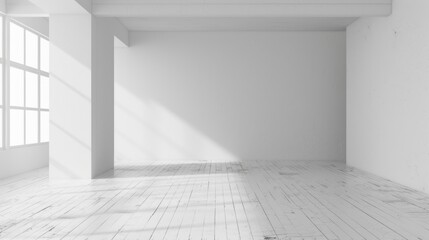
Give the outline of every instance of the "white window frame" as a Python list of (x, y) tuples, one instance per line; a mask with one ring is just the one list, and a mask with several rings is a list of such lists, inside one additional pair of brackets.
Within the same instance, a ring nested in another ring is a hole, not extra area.
[[(40, 84), (41, 80), (41, 76), (47, 77), (49, 80), (49, 72), (42, 71), (40, 68), (41, 64), (41, 40), (42, 38), (49, 41), (48, 37), (19, 22), (4, 15), (3, 16), (3, 69), (3, 136), (3, 146), (1, 150), (39, 145), (45, 145), (50, 143), (48, 142), (41, 142), (41, 112), (49, 112), (49, 109), (41, 108), (41, 89)], [(9, 74), (10, 66), (24, 71), (24, 107), (10, 106), (9, 99), (10, 101), (10, 92), (9, 83), (10, 81)], [(23, 28), (24, 30), (24, 59), (23, 64), (10, 61), (10, 42), (9, 44), (10, 34), (9, 27), (11, 22)], [(11, 109), (24, 110), (24, 142), (22, 145), (10, 146), (10, 124), (9, 122)], [(25, 31), (29, 31), (35, 34), (39, 37), (38, 46), (38, 64), (37, 69), (25, 65), (26, 63), (26, 36)], [(36, 73), (38, 77), (38, 108), (26, 107), (26, 72)], [(26, 111), (28, 110), (38, 111), (38, 130), (37, 143), (26, 144)]]
[(0, 127), (2, 131), (0, 132), (2, 133), (0, 137), (2, 141), (2, 145), (0, 146), (0, 150), (4, 150), (5, 149), (7, 145), (6, 140), (6, 134), (7, 130), (6, 123), (6, 111), (7, 113), (6, 106), (7, 106), (6, 101), (6, 78), (5, 67), (6, 45), (5, 41), (6, 37), (5, 30), (5, 22), (6, 17), (4, 14), (0, 14), (0, 18), (2, 18), (2, 31), (1, 33), (2, 43), (0, 47), (3, 49), (1, 58), (0, 56), (0, 60), (2, 71), (2, 83), (1, 81), (2, 87), (1, 89), (2, 93), (2, 103), (0, 106), (1, 111), (2, 109), (2, 114), (1, 119), (2, 117), (2, 122)]

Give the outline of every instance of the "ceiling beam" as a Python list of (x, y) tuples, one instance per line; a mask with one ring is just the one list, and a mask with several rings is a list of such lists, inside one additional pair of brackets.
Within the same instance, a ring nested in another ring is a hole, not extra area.
[(244, 1), (234, 0), (227, 1), (199, 0), (190, 1), (168, 0), (155, 1), (151, 0), (124, 0), (120, 1), (116, 0), (93, 0), (92, 11), (94, 15), (109, 17), (296, 17), (355, 17), (378, 16), (387, 16), (391, 14), (392, 10), (392, 0), (306, 0), (273, 0), (269, 1), (251, 0)]
[(0, 13), (6, 14), (6, 0), (0, 0)]
[(129, 45), (129, 32), (127, 28), (116, 18), (112, 18), (111, 23), (111, 28), (113, 32), (114, 37), (114, 43), (115, 47), (128, 47)]
[(29, 0), (6, 0), (6, 13), (8, 16), (15, 17), (48, 17), (49, 15), (48, 13), (35, 4), (33, 3)]
[(51, 14), (86, 14), (91, 12), (92, 4), (91, 0), (5, 0), (5, 6), (6, 14), (13, 17), (47, 17)]
[[(91, 13), (92, 1), (90, 0), (27, 0), (30, 2), (39, 7), (50, 14), (84, 14)], [(11, 0), (14, 1), (16, 0)]]

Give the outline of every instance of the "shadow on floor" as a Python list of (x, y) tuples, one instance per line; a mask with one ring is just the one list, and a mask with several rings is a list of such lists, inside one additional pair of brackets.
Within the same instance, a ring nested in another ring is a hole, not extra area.
[(156, 177), (178, 176), (185, 175), (199, 175), (203, 174), (207, 175), (212, 174), (220, 174), (235, 173), (246, 174), (249, 167), (241, 162), (221, 162), (219, 163), (188, 163), (166, 164), (149, 164), (145, 165), (139, 164), (131, 164), (115, 166), (115, 169), (105, 173), (96, 178), (98, 179), (111, 178)]

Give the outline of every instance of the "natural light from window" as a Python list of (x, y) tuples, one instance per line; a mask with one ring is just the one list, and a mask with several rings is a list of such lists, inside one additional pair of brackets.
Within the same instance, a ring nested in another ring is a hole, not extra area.
[[(0, 31), (8, 40), (9, 45), (3, 43), (3, 37), (0, 37), (0, 81), (0, 148), (4, 148), (35, 144), (44, 143), (49, 141), (49, 42), (46, 37), (28, 27), (6, 17), (0, 16), (1, 22), (0, 27)], [(9, 58), (3, 56), (4, 52), (9, 53)], [(2, 29), (10, 29), (6, 32)], [(8, 132), (3, 130), (8, 128)], [(3, 51), (7, 48), (9, 51)], [(4, 69), (6, 65), (8, 69)]]

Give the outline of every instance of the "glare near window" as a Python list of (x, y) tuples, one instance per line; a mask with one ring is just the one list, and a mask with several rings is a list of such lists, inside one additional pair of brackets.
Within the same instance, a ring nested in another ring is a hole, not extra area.
[(12, 22), (10, 24), (10, 49), (9, 47), (10, 53), (10, 61), (22, 64), (24, 64), (24, 28)]
[(25, 60), (25, 65), (26, 65), (33, 68), (38, 68), (38, 37), (36, 34), (26, 30), (25, 33)]
[(24, 110), (16, 109), (10, 109), (10, 146), (16, 146), (23, 145), (24, 143)]
[(40, 100), (41, 100), (40, 108), (45, 109), (49, 109), (49, 78), (44, 76), (41, 76), (40, 81), (40, 92), (41, 96)]
[(24, 143), (29, 144), (33, 144), (38, 142), (38, 111), (30, 110), (28, 111), (26, 111), (26, 118), (25, 116), (26, 126), (25, 125), (26, 132), (25, 130), (26, 135), (25, 140), (27, 141)]
[[(9, 43), (9, 59), (4, 60), (0, 56), (0, 66), (4, 66), (4, 61), (8, 61), (8, 79), (6, 79), (9, 93), (8, 101), (9, 105), (4, 108), (0, 99), (0, 126), (4, 126), (3, 118), (5, 113), (8, 120), (7, 126), (9, 130), (8, 141), (4, 144), (5, 132), (0, 127), (0, 147), (4, 145), (14, 147), (24, 145), (42, 143), (49, 141), (49, 42), (45, 37), (25, 26), (10, 20), (6, 20), (9, 24)], [(1, 99), (5, 95), (0, 95)]]
[(40, 141), (43, 142), (48, 142), (49, 140), (49, 112), (45, 111), (42, 111), (40, 117), (41, 124), (39, 125), (41, 126), (40, 133)]
[(9, 84), (10, 86), (10, 106), (20, 107), (24, 107), (24, 71), (20, 69), (13, 67), (11, 67), (9, 72), (10, 78)]
[(40, 70), (44, 71), (45, 72), (49, 72), (50, 67), (49, 62), (49, 41), (43, 38), (40, 38), (40, 55), (41, 53), (40, 60)]
[(25, 83), (26, 91), (25, 90), (26, 95), (25, 99), (26, 101), (26, 107), (29, 108), (38, 108), (38, 91), (39, 93), (38, 84), (38, 75), (34, 73), (30, 72), (26, 72), (26, 78), (25, 76), (26, 85)]

